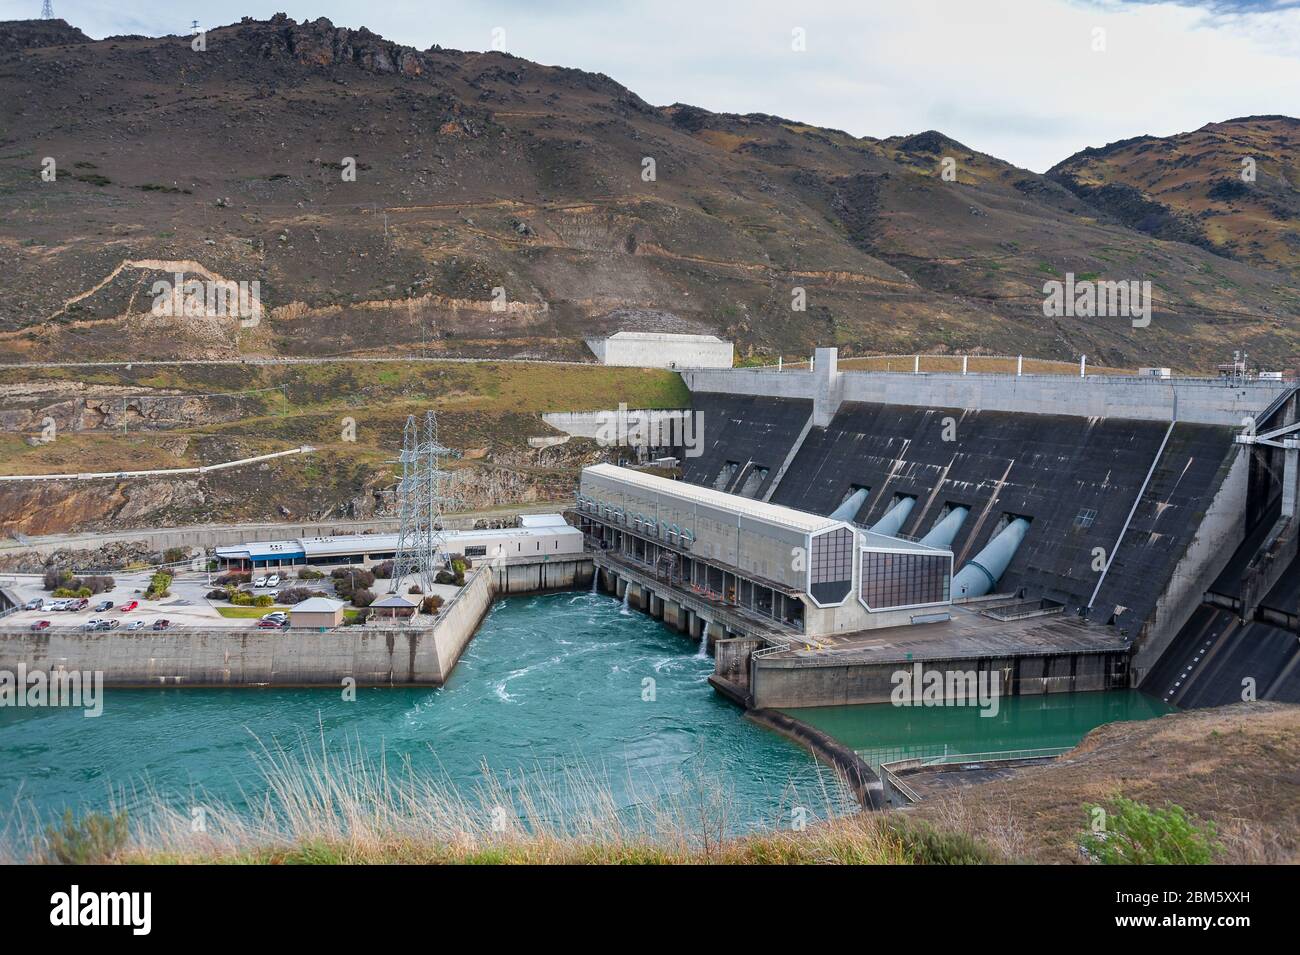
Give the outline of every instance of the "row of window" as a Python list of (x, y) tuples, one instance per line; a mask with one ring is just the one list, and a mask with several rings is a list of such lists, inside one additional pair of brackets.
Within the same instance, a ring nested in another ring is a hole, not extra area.
[(915, 554), (867, 551), (863, 553), (860, 592), (863, 600), (872, 611), (894, 608), (943, 603), (950, 599), (951, 575), (951, 558), (947, 555)]

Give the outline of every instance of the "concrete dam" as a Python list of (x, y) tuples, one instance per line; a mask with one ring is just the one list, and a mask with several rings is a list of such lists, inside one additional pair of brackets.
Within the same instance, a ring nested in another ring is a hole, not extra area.
[[(1296, 563), (1297, 420), (1294, 382), (1244, 378), (1190, 379), (840, 372), (835, 349), (818, 349), (811, 370), (684, 370), (704, 430), (697, 455), (680, 454), (683, 500), (668, 489), (585, 475), (574, 516), (589, 537), (601, 584), (715, 648), (715, 687), (751, 709), (871, 703), (889, 699), (888, 675), (915, 662), (1001, 673), (1010, 694), (1138, 687), (1177, 705), (1206, 705), (1251, 698), (1300, 701), (1300, 564)], [(841, 572), (846, 600), (818, 600), (814, 578), (781, 574), (767, 545), (791, 529), (810, 535), (793, 550), (845, 533)], [(882, 613), (880, 587), (867, 578), (887, 565), (911, 577)], [(949, 565), (939, 593), (917, 599), (920, 567), (939, 567)], [(833, 524), (803, 526), (810, 514)]]

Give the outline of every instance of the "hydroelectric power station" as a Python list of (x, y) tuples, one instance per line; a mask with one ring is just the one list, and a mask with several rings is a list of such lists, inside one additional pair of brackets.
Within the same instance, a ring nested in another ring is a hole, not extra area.
[(915, 665), (995, 673), (1009, 695), (1138, 687), (1177, 706), (1214, 705), (1249, 698), (1300, 701), (1300, 566), (1296, 561), (1299, 440), (1295, 382), (1241, 377), (1215, 379), (840, 372), (835, 349), (818, 349), (808, 370), (704, 369), (682, 371), (704, 434), (698, 454), (662, 448), (680, 457), (682, 481), (606, 464), (585, 468), (572, 519), (585, 533), (603, 587), (714, 648), (716, 689), (746, 707), (760, 709), (887, 702), (894, 672)]

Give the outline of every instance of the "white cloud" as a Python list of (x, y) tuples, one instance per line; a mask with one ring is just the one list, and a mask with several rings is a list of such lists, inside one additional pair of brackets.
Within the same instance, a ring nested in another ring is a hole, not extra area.
[[(1245, 13), (1170, 3), (1063, 0), (914, 0), (903, 3), (650, 0), (616, 2), (491, 0), (473, 4), (394, 0), (367, 10), (334, 0), (299, 3), (242, 4), (219, 0), (202, 8), (206, 24), (229, 23), (246, 14), (264, 18), (281, 8), (299, 20), (328, 16), (339, 25), (367, 27), (394, 40), (424, 48), (433, 43), (461, 49), (488, 49), (493, 27), (504, 27), (508, 51), (535, 61), (607, 73), (654, 104), (685, 101), (717, 111), (765, 112), (878, 138), (935, 128), (980, 150), (1040, 171), (1079, 149), (1143, 133), (1167, 135), (1238, 115), (1297, 112), (1300, 94), (1300, 7)], [(56, 12), (95, 36), (124, 32), (184, 32), (173, 5), (149, 0), (77, 4), (56, 0)], [(0, 17), (28, 17), (40, 7), (33, 0), (0, 0)], [(791, 29), (807, 30), (807, 52), (791, 51)], [(1094, 27), (1106, 30), (1106, 51), (1092, 51)]]

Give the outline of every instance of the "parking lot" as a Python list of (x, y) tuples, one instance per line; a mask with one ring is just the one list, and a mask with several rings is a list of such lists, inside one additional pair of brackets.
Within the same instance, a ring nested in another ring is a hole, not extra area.
[[(153, 571), (111, 573), (116, 585), (112, 590), (89, 597), (86, 608), (79, 611), (21, 610), (0, 619), (0, 629), (28, 630), (37, 621), (48, 620), (52, 628), (82, 628), (93, 618), (119, 621), (116, 632), (124, 631), (133, 621), (144, 621), (141, 632), (151, 629), (156, 620), (169, 620), (171, 629), (224, 627), (229, 628), (255, 628), (260, 617), (282, 607), (239, 608), (256, 616), (224, 617), (217, 608), (231, 606), (223, 601), (209, 601), (205, 595), (217, 586), (214, 581), (218, 574), (178, 571), (169, 588), (170, 596), (159, 600), (146, 600), (143, 596)], [(20, 597), (23, 604), (34, 598), (42, 598), (46, 607), (58, 599), (43, 588), (43, 579), (40, 575), (0, 574), (0, 586)], [(282, 578), (275, 587), (244, 587), (257, 595), (274, 595), (277, 590), (293, 586), (304, 586), (334, 596), (332, 582), (328, 578), (303, 582), (295, 578)], [(431, 592), (449, 601), (460, 589), (450, 585), (434, 585)], [(113, 607), (105, 612), (93, 609), (105, 600), (112, 601)], [(377, 582), (375, 593), (387, 592), (389, 580)], [(121, 608), (132, 601), (138, 601), (138, 608), (124, 612)]]
[[(80, 611), (22, 610), (0, 619), (0, 627), (7, 629), (28, 629), (39, 620), (49, 620), (52, 627), (83, 627), (92, 617), (120, 621), (119, 632), (134, 620), (144, 620), (146, 630), (158, 619), (169, 620), (172, 628), (209, 627), (247, 628), (256, 626), (256, 618), (231, 618), (222, 616), (214, 603), (207, 600), (205, 595), (214, 587), (206, 573), (183, 572), (176, 576), (169, 587), (170, 596), (157, 600), (147, 600), (142, 597), (149, 583), (152, 571), (113, 573), (116, 585), (113, 589), (89, 598), (87, 607)], [(42, 577), (38, 575), (1, 575), (0, 585), (18, 595), (24, 603), (34, 598), (42, 598), (47, 606), (56, 599), (44, 589)], [(94, 611), (95, 606), (106, 600), (113, 602), (113, 608), (106, 611)], [(120, 608), (131, 601), (138, 601), (139, 607), (124, 613)], [(262, 588), (254, 592), (273, 594), (275, 589)], [(271, 612), (273, 608), (259, 610), (259, 614)]]

